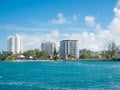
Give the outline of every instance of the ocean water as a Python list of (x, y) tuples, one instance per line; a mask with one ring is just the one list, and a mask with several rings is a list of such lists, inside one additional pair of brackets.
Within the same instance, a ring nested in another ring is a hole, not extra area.
[(31, 62), (0, 62), (0, 90), (85, 90), (98, 90), (96, 89), (103, 90), (120, 90), (120, 62), (110, 61), (67, 61), (50, 61), (52, 62), (47, 61), (37, 62), (38, 61), (35, 61)]

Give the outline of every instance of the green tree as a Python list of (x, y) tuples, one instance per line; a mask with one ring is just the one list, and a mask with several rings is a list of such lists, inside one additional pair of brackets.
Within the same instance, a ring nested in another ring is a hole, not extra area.
[(39, 59), (48, 59), (46, 57), (46, 53), (42, 51), (38, 51), (34, 52), (36, 53), (36, 58)]
[(7, 59), (7, 54), (0, 54), (0, 61), (3, 61)]
[(0, 55), (0, 59), (1, 61), (8, 60), (14, 60), (16, 56), (17, 55), (13, 54), (10, 50), (9, 52), (1, 54)]
[(79, 58), (84, 59), (94, 59), (99, 58), (98, 55), (93, 55), (94, 52), (86, 49), (82, 49), (84, 50), (80, 50), (79, 54), (80, 52), (80, 54)]
[(29, 50), (25, 52), (22, 54), (26, 57), (30, 57), (29, 56), (35, 57), (36, 55), (35, 51), (33, 50)]
[(9, 56), (13, 56), (13, 52), (11, 51), (10, 51), (6, 54)]
[(53, 58), (55, 60), (59, 59), (59, 56), (58, 55), (54, 55)]
[(108, 55), (110, 59), (115, 58), (116, 57), (115, 53), (117, 52), (118, 48), (118, 47), (115, 42), (112, 42), (112, 43), (108, 45), (108, 54), (110, 55)]

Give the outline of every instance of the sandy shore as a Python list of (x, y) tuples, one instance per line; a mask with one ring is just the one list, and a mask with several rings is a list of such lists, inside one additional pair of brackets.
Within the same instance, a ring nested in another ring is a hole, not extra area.
[(5, 60), (9, 62), (9, 61), (12, 62), (30, 62), (41, 61), (39, 62), (45, 61), (43, 62), (47, 61), (45, 62), (50, 61), (56, 61), (54, 60)]
[(61, 60), (4, 60), (7, 62), (47, 62), (60, 61), (112, 61), (114, 60), (101, 59), (83, 59), (71, 60), (63, 60), (59, 59)]

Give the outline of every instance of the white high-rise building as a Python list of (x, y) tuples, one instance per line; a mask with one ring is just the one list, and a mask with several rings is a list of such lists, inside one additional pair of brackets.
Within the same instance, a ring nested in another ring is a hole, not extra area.
[(23, 52), (22, 48), (23, 50), (22, 45), (22, 36), (21, 36), (17, 34), (13, 36), (8, 36), (8, 51), (10, 51), (14, 53), (14, 54), (21, 53)]
[(64, 59), (67, 59), (69, 54), (70, 55), (75, 59), (78, 59), (79, 57), (79, 52), (78, 45), (78, 41), (76, 40), (63, 40), (61, 41), (60, 42), (60, 57)]
[(50, 42), (41, 43), (41, 51), (42, 51), (46, 52), (48, 56), (53, 56), (54, 52), (56, 48), (56, 46), (54, 42), (52, 42), (48, 41)]

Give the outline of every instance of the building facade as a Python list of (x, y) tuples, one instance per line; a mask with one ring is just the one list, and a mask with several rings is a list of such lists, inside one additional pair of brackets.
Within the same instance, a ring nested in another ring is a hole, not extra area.
[(14, 53), (14, 54), (21, 53), (23, 52), (22, 43), (22, 36), (21, 36), (17, 34), (13, 36), (8, 36), (8, 51), (10, 51)]
[(54, 52), (56, 49), (56, 47), (55, 42), (52, 42), (48, 41), (50, 42), (41, 43), (41, 51), (43, 51), (47, 53), (47, 55), (52, 57), (54, 53)]
[(66, 59), (70, 56), (75, 59), (78, 59), (79, 57), (79, 52), (78, 45), (78, 41), (76, 40), (64, 40), (60, 41), (60, 51), (59, 49), (60, 53), (60, 57), (64, 59)]

